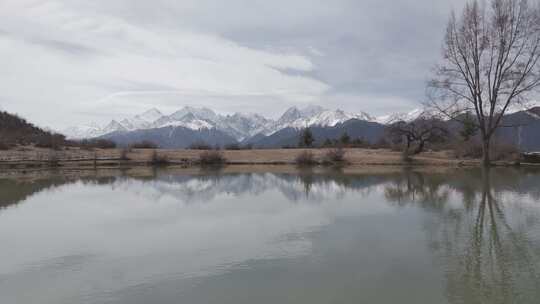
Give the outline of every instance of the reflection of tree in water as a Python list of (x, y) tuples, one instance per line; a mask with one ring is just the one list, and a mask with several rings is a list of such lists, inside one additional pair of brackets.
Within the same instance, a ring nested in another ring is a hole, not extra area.
[[(513, 184), (519, 192), (522, 181), (510, 171), (503, 171), (504, 177), (495, 170), (488, 170), (446, 176), (446, 183), (436, 176), (407, 172), (386, 188), (385, 194), (388, 200), (404, 205), (411, 203), (436, 212), (437, 217), (426, 226), (426, 230), (429, 235), (431, 248), (442, 258), (445, 269), (447, 298), (452, 303), (536, 303), (540, 295), (540, 280), (539, 261), (540, 244), (531, 239), (532, 232), (538, 228), (538, 212), (534, 206), (524, 207), (521, 201), (504, 201)], [(452, 192), (461, 196), (462, 206), (450, 205)]]
[(419, 172), (415, 172), (411, 170), (405, 170), (402, 174), (395, 176), (390, 184), (385, 187), (385, 196), (388, 201), (396, 203), (400, 206), (404, 206), (409, 203), (414, 202), (419, 204), (426, 208), (433, 209), (439, 209), (443, 208), (448, 199), (450, 190), (445, 186), (443, 176), (438, 177), (434, 176), (427, 176)]

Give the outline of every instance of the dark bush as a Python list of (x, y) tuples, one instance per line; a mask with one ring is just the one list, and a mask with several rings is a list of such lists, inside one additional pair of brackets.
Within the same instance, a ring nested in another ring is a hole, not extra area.
[(226, 163), (226, 159), (222, 152), (218, 150), (210, 150), (202, 152), (199, 155), (199, 164), (204, 165), (222, 165)]
[(51, 134), (49, 135), (42, 135), (37, 137), (35, 141), (35, 146), (37, 147), (44, 148), (48, 148), (56, 150), (60, 150), (60, 149), (65, 143), (65, 138), (63, 135), (55, 134)]
[(212, 150), (212, 147), (208, 144), (204, 142), (194, 142), (196, 143), (192, 143), (189, 147), (189, 149), (196, 150)]
[(233, 144), (228, 144), (224, 146), (224, 149), (227, 150), (250, 150), (254, 147), (251, 144), (241, 145), (237, 143), (231, 143)]
[[(453, 143), (453, 150), (455, 158), (467, 158), (478, 159), (482, 158), (483, 153), (483, 148), (481, 143), (474, 140), (470, 140), (465, 142), (461, 142), (461, 141)], [(511, 161), (519, 159), (520, 155), (519, 149), (515, 145), (506, 143), (495, 143), (497, 142), (491, 144), (490, 154), (491, 160), (497, 161), (498, 160), (507, 160)]]
[(224, 146), (224, 149), (227, 150), (240, 150), (243, 148), (239, 145), (241, 144), (235, 143), (230, 143), (232, 144), (228, 144)]
[(10, 149), (10, 145), (9, 145), (6, 143), (0, 142), (0, 150), (8, 150)]
[(53, 152), (48, 155), (48, 157), (47, 161), (49, 165), (49, 166), (54, 167), (59, 167), (60, 165), (60, 159), (57, 153), (53, 151)]
[(130, 148), (139, 149), (157, 149), (158, 147), (158, 145), (153, 142), (147, 140), (143, 140), (143, 141), (130, 144)]
[(169, 158), (165, 155), (161, 154), (161, 155), (155, 150), (153, 150), (151, 155), (150, 162), (153, 165), (167, 165), (170, 163)]
[(314, 154), (310, 151), (306, 150), (304, 150), (296, 156), (295, 161), (296, 164), (302, 166), (304, 166), (317, 165), (318, 163), (315, 158)]
[(519, 159), (520, 157), (520, 151), (515, 145), (506, 143), (494, 143), (496, 144), (492, 144), (491, 151), (491, 158), (496, 161), (499, 160), (514, 161)]
[(104, 139), (93, 139), (89, 140), (87, 139), (86, 139), (76, 142), (75, 141), (75, 146), (79, 146), (82, 149), (91, 149), (95, 148), (104, 149), (113, 149), (117, 147), (116, 143), (110, 140)]
[(453, 145), (453, 149), (452, 149), (456, 158), (460, 159), (465, 158), (472, 158), (476, 159), (482, 157), (482, 145), (479, 143), (475, 141), (471, 140), (472, 141), (461, 142), (463, 141), (454, 142)]
[(121, 148), (120, 151), (119, 159), (126, 161), (131, 159), (129, 157), (128, 154), (130, 152), (129, 148), (123, 147), (125, 148)]
[(346, 152), (343, 148), (335, 148), (327, 150), (323, 158), (323, 162), (326, 164), (341, 164), (345, 162), (346, 162), (345, 156)]

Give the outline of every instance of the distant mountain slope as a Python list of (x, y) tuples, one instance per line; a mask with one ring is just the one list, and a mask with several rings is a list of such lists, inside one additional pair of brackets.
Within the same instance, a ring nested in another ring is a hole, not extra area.
[(499, 129), (495, 138), (515, 145), (524, 151), (540, 151), (540, 106), (526, 111), (522, 111), (510, 114), (504, 117), (501, 125), (506, 126)]
[(112, 140), (119, 145), (124, 146), (135, 142), (139, 142), (144, 140), (153, 142), (162, 148), (187, 148), (193, 144), (203, 142), (212, 146), (216, 145), (221, 146), (237, 142), (234, 138), (216, 129), (209, 129), (193, 130), (188, 128), (168, 126), (168, 127), (152, 129), (129, 131), (116, 131), (100, 137), (100, 138)]
[(23, 145), (34, 144), (40, 144), (47, 145), (54, 141), (60, 142), (64, 142), (64, 136), (46, 131), (28, 122), (24, 119), (15, 115), (0, 111), (0, 143), (10, 145), (19, 144)]
[[(379, 141), (384, 135), (385, 126), (398, 120), (413, 121), (424, 111), (418, 109), (405, 113), (399, 113), (378, 117), (373, 117), (365, 113), (348, 113), (339, 109), (331, 110), (316, 106), (309, 106), (304, 108), (290, 107), (277, 119), (269, 119), (261, 115), (237, 113), (230, 115), (222, 115), (203, 107), (199, 108), (187, 106), (169, 115), (164, 115), (155, 108), (127, 119), (113, 120), (103, 127), (92, 125), (71, 128), (65, 131), (72, 138), (110, 137), (121, 144), (147, 139), (165, 147), (187, 147), (195, 141), (205, 142), (213, 145), (223, 143), (238, 142), (259, 147), (272, 147), (293, 146), (297, 144), (300, 131), (306, 127), (311, 127), (317, 144), (326, 139), (336, 139), (346, 132), (353, 139), (360, 138), (373, 143)], [(503, 128), (497, 133), (501, 140), (519, 145), (525, 150), (540, 150), (540, 127), (538, 123), (540, 115), (540, 107), (529, 111), (513, 109), (504, 117), (503, 125), (521, 125), (521, 129), (511, 128)], [(447, 121), (450, 130), (459, 130), (462, 126), (455, 122)], [(180, 130), (181, 135), (176, 135), (171, 138), (168, 130)]]
[[(379, 123), (356, 119), (351, 119), (331, 127), (317, 126), (310, 127), (311, 130), (315, 139), (314, 146), (320, 145), (327, 139), (337, 139), (346, 133), (353, 139), (360, 138), (365, 141), (372, 143), (375, 143), (381, 139), (384, 135), (385, 126)], [(254, 145), (255, 147), (268, 148), (272, 147), (295, 146), (298, 144), (299, 139), (302, 129), (299, 129), (288, 127), (268, 136), (258, 136), (244, 142)]]
[(341, 110), (330, 110), (317, 106), (310, 106), (300, 109), (294, 107), (288, 108), (278, 120), (270, 119), (258, 114), (246, 113), (237, 113), (230, 115), (221, 115), (207, 108), (198, 108), (187, 106), (169, 115), (164, 115), (156, 109), (152, 109), (141, 114), (125, 119), (113, 120), (106, 125), (101, 127), (94, 124), (83, 125), (67, 128), (63, 132), (69, 138), (75, 139), (99, 137), (112, 132), (121, 131), (120, 132), (162, 128), (167, 127), (182, 127), (194, 130), (211, 129), (216, 129), (234, 138), (238, 141), (242, 141), (259, 134), (270, 135), (283, 129), (290, 128), (300, 129), (309, 126), (331, 127), (351, 119), (358, 119), (372, 121), (377, 120), (365, 113), (347, 113)]

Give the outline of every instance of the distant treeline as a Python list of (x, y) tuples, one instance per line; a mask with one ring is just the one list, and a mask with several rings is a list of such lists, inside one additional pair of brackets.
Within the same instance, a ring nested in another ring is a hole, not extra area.
[(18, 116), (0, 110), (0, 149), (7, 149), (16, 145), (28, 145), (33, 144), (39, 147), (43, 147), (52, 148), (61, 146), (66, 144), (67, 142), (64, 135), (51, 132), (44, 130), (28, 122), (24, 119)]
[(33, 145), (41, 148), (60, 149), (63, 147), (79, 147), (83, 149), (100, 148), (104, 149), (115, 148), (116, 144), (110, 140), (100, 139), (82, 140), (78, 141), (72, 140), (67, 140), (64, 135), (48, 131), (38, 127), (17, 115), (11, 114), (4, 111), (0, 111), (0, 150), (6, 150), (18, 146), (24, 146)]

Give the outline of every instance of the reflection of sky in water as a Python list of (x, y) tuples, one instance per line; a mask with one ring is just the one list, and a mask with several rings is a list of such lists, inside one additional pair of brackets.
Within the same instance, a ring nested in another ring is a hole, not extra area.
[[(482, 187), (459, 177), (442, 180), (425, 175), (408, 174), (348, 177), (307, 174), (274, 174), (266, 173), (201, 176), (164, 175), (152, 180), (121, 178), (102, 184), (81, 181), (34, 193), (15, 206), (0, 210), (0, 302), (50, 303), (95, 302), (137, 302), (152, 294), (175, 296), (152, 298), (158, 303), (178, 302), (183, 294), (190, 303), (221, 302), (208, 298), (214, 290), (221, 290), (225, 281), (234, 290), (252, 282), (253, 292), (260, 296), (269, 291), (284, 292), (285, 285), (309, 288), (313, 298), (304, 294), (300, 298), (313, 303), (325, 303), (333, 299), (324, 297), (344, 287), (343, 294), (355, 294), (360, 288), (364, 298), (393, 301), (408, 295), (411, 300), (423, 299), (410, 296), (411, 290), (423, 290), (423, 298), (440, 302), (445, 292), (463, 288), (452, 275), (465, 271), (459, 263), (465, 262), (479, 266), (467, 256), (474, 255), (471, 236), (478, 228), (477, 220)], [(529, 184), (529, 178), (517, 186), (519, 193), (501, 187), (492, 189), (493, 198), (497, 200), (497, 219), (486, 223), (479, 239), (488, 239), (487, 247), (496, 245), (487, 232), (493, 222), (500, 224), (498, 238), (505, 254), (526, 253), (528, 266), (538, 263), (539, 242), (538, 201), (534, 193), (522, 185)], [(478, 243), (481, 255), (498, 254)], [(505, 250), (515, 242), (527, 247), (517, 251)], [(384, 285), (393, 292), (381, 294), (379, 285)], [(441, 278), (444, 274), (452, 286), (445, 286)], [(257, 282), (269, 288), (257, 291)], [(503, 263), (512, 264), (512, 260), (505, 256)], [(320, 292), (311, 290), (321, 283)], [(281, 269), (280, 278), (275, 277), (277, 269)], [(352, 281), (363, 286), (348, 286)], [(521, 275), (511, 277), (521, 281)]]

